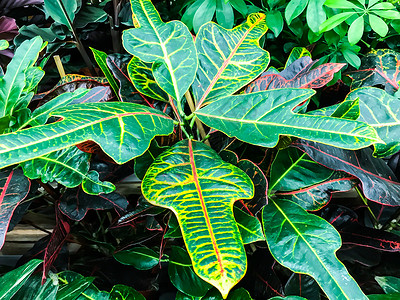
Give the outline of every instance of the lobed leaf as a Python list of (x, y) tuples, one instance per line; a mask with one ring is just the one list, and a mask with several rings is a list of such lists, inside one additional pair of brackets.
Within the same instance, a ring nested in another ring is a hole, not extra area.
[(159, 155), (147, 172), (142, 182), (142, 191), (145, 198), (152, 204), (171, 209), (178, 219), (187, 249), (192, 261), (194, 270), (199, 277), (216, 287), (226, 299), (231, 288), (244, 276), (246, 269), (246, 257), (240, 233), (233, 216), (233, 204), (235, 200), (253, 197), (253, 186), (249, 177), (238, 168), (225, 162), (210, 148), (202, 143), (190, 140), (183, 140)]

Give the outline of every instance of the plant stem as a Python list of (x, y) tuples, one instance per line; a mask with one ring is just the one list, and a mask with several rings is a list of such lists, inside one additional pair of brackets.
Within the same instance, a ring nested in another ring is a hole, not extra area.
[[(204, 143), (209, 146), (210, 146), (209, 140), (207, 139), (206, 138), (207, 135), (203, 126), (203, 125), (197, 117), (195, 115), (194, 119), (195, 118), (196, 125), (198, 129), (202, 140), (204, 140)], [(188, 90), (185, 94), (185, 97), (192, 113), (194, 113), (195, 109), (194, 101), (193, 100)]]
[(356, 190), (358, 194), (367, 208), (375, 223), (375, 225), (378, 224), (378, 221), (376, 217), (369, 206), (367, 200), (361, 192), (358, 187), (355, 187)]

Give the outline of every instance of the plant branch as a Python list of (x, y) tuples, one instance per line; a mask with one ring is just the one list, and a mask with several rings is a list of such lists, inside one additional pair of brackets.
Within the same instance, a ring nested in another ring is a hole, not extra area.
[[(205, 138), (208, 136), (207, 135), (203, 126), (203, 125), (197, 117), (195, 115), (194, 119), (195, 118), (196, 125), (198, 129), (202, 140), (204, 140), (204, 143), (209, 146), (210, 146), (209, 140)], [(194, 101), (193, 101), (192, 97), (189, 92), (188, 90), (185, 94), (185, 97), (192, 113), (194, 113), (195, 109)]]

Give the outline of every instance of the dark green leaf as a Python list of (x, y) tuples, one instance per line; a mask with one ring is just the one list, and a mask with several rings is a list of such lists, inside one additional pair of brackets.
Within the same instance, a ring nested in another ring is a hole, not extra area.
[[(89, 24), (90, 23), (101, 23), (107, 20), (107, 13), (102, 9), (101, 8), (90, 5), (84, 5), (79, 11), (76, 16), (76, 18), (74, 22), (74, 26), (77, 28), (83, 28)], [(72, 0), (67, 0), (70, 1)]]
[(58, 289), (59, 285), (58, 284), (57, 275), (51, 273), (49, 279), (48, 277), (46, 281), (42, 286), (42, 279), (39, 274), (32, 276), (28, 279), (19, 291), (13, 296), (12, 300), (56, 300), (56, 296)]
[(259, 221), (256, 217), (252, 216), (238, 208), (234, 206), (234, 214), (241, 236), (242, 240), (244, 244), (249, 244), (258, 241), (266, 239), (263, 234), (261, 225)]
[(319, 300), (321, 299), (319, 286), (313, 278), (307, 275), (295, 273), (293, 273), (290, 277), (285, 286), (284, 290), (286, 295), (295, 295), (304, 297), (308, 300)]
[(118, 261), (123, 264), (130, 265), (134, 267), (139, 270), (148, 270), (154, 267), (159, 264), (159, 258), (160, 260), (159, 254), (152, 250), (148, 248), (142, 247), (135, 247), (128, 250), (123, 250), (115, 253), (114, 258)]
[(72, 31), (73, 23), (75, 16), (75, 14), (78, 8), (78, 0), (44, 0), (45, 9), (48, 13), (55, 21), (65, 25)]
[(131, 287), (120, 284), (114, 286), (113, 287), (110, 293), (110, 299), (115, 300), (146, 300), (144, 296)]
[(266, 13), (266, 23), (269, 29), (271, 29), (276, 37), (280, 34), (283, 29), (283, 24), (284, 26), (283, 19), (281, 12), (277, 10), (273, 10)]
[(379, 277), (381, 276), (376, 276), (375, 279), (384, 291), (387, 294), (400, 293), (400, 278), (395, 277), (391, 276), (387, 276)]
[(70, 271), (64, 271), (58, 274), (58, 278), (60, 286), (58, 290), (56, 300), (66, 300), (75, 299), (81, 295), (92, 283), (95, 277), (85, 277), (77, 273)]
[(143, 179), (144, 178), (145, 174), (150, 166), (156, 158), (159, 155), (167, 149), (169, 147), (160, 147), (157, 142), (156, 140), (152, 140), (152, 141), (149, 147), (145, 153), (135, 159), (135, 164), (134, 166), (135, 174), (139, 179)]

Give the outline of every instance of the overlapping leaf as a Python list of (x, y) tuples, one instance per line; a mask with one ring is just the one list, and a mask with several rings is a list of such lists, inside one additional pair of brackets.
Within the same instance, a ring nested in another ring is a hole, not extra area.
[(78, 8), (78, 0), (44, 0), (44, 3), (47, 13), (56, 21), (67, 26), (71, 31), (73, 25), (72, 23), (75, 17), (75, 13)]
[(363, 122), (336, 118), (296, 114), (293, 109), (304, 102), (316, 92), (306, 89), (277, 89), (267, 91), (221, 98), (196, 112), (199, 119), (207, 125), (223, 132), (230, 136), (234, 136), (243, 141), (256, 145), (267, 147), (273, 147), (279, 142), (279, 136), (285, 135), (299, 137), (349, 149), (357, 149), (368, 146), (379, 140), (374, 129)]
[(294, 47), (291, 51), (289, 56), (285, 64), (285, 69), (287, 68), (293, 63), (300, 58), (307, 56), (311, 58), (312, 57), (310, 52), (304, 47)]
[(330, 81), (331, 81), (335, 73), (346, 65), (342, 63), (329, 63), (323, 64), (313, 69), (311, 69), (315, 62), (313, 62), (309, 56), (303, 56), (291, 64), (283, 71), (277, 74), (278, 73), (267, 72), (257, 79), (246, 88), (246, 93), (256, 92), (259, 91), (280, 88), (313, 88), (311, 89), (319, 88), (325, 85)]
[(111, 209), (115, 208), (119, 212), (124, 212), (128, 206), (128, 202), (125, 197), (115, 192), (107, 194), (93, 195), (87, 194), (84, 190), (80, 188), (74, 189), (68, 189), (63, 195), (60, 202), (59, 207), (62, 213), (69, 217), (71, 220), (81, 221), (89, 210), (100, 210)]
[(100, 145), (106, 154), (121, 164), (145, 152), (153, 138), (157, 135), (166, 135), (173, 132), (173, 120), (158, 111), (141, 105), (129, 103), (88, 103), (73, 105), (53, 111), (50, 115), (62, 117), (62, 120), (54, 123), (33, 127), (8, 134), (0, 135), (0, 168), (32, 159), (51, 153), (88, 140), (92, 140)]
[(400, 150), (400, 100), (396, 97), (390, 95), (381, 89), (373, 88), (361, 88), (353, 91), (347, 95), (346, 100), (353, 101), (358, 99), (360, 115), (358, 120), (367, 123), (375, 129), (383, 143), (378, 143), (374, 144), (375, 150), (374, 155), (378, 157), (385, 157), (395, 153)]
[(5, 240), (5, 236), (9, 226), (14, 211), (21, 201), (25, 199), (29, 193), (30, 187), (30, 183), (29, 179), (25, 177), (20, 169), (14, 170), (4, 170), (0, 172), (0, 238), (0, 250), (3, 245)]
[(178, 219), (187, 248), (192, 261), (194, 270), (202, 279), (218, 288), (222, 295), (226, 297), (233, 286), (244, 276), (246, 268), (246, 257), (239, 231), (233, 216), (232, 207), (235, 200), (253, 197), (253, 188), (250, 178), (242, 171), (236, 167), (221, 160), (217, 153), (202, 143), (189, 140), (185, 140), (178, 143), (159, 156), (147, 172), (142, 182), (142, 188), (143, 194), (150, 203), (171, 209)]
[(180, 101), (185, 92), (188, 90), (194, 79), (198, 63), (196, 49), (193, 39), (187, 27), (180, 21), (163, 22), (150, 0), (139, 0), (130, 2), (133, 14), (139, 28), (125, 30), (122, 38), (125, 49), (131, 54), (138, 57), (142, 61), (153, 64), (152, 67), (153, 76), (160, 87), (177, 101)]
[(305, 152), (314, 160), (323, 165), (331, 169), (344, 171), (358, 178), (362, 184), (364, 195), (372, 201), (385, 205), (396, 206), (400, 205), (400, 184), (393, 172), (382, 159), (372, 157), (372, 150), (368, 148), (355, 151), (347, 150), (316, 143), (310, 141), (298, 140), (292, 144)]
[(25, 70), (33, 66), (37, 58), (43, 42), (40, 37), (36, 37), (31, 40), (27, 40), (18, 47), (12, 60), (9, 64), (6, 72), (4, 76), (0, 78), (0, 118), (11, 113), (16, 103), (19, 99), (25, 87)]
[(214, 23), (208, 23), (202, 26), (196, 38), (196, 46), (199, 57), (199, 67), (196, 74), (196, 78), (192, 86), (194, 96), (198, 108), (222, 96), (226, 96), (232, 94), (253, 80), (268, 66), (269, 60), (269, 53), (259, 47), (259, 39), (264, 35), (267, 30), (264, 14), (253, 14), (248, 17), (246, 22), (230, 30), (224, 28)]
[(75, 187), (81, 184), (84, 191), (90, 194), (96, 195), (100, 193), (109, 193), (115, 190), (115, 186), (111, 183), (107, 181), (103, 182), (99, 180), (99, 174), (93, 170), (89, 171), (89, 166), (90, 154), (83, 152), (76, 147), (70, 147), (65, 149), (59, 150), (46, 155), (41, 156), (35, 159), (21, 163), (25, 176), (31, 179), (40, 179), (45, 183), (55, 181), (69, 188)]
[(390, 94), (394, 93), (399, 89), (400, 73), (400, 53), (394, 51), (389, 49), (377, 49), (368, 53), (362, 58), (360, 69), (349, 74), (352, 81), (351, 89), (369, 86), (384, 86), (386, 91)]
[(313, 211), (318, 210), (325, 206), (331, 199), (333, 193), (338, 192), (342, 192), (347, 191), (353, 188), (358, 182), (355, 177), (344, 172), (333, 172), (332, 176), (326, 180), (322, 182), (306, 187), (295, 190), (283, 192), (279, 191), (275, 193), (280, 199), (286, 199), (294, 202), (301, 206), (304, 210)]
[(277, 261), (294, 272), (297, 272), (310, 275), (315, 279), (324, 291), (328, 298), (338, 300), (367, 299), (355, 281), (350, 275), (343, 264), (336, 257), (335, 252), (340, 248), (341, 244), (340, 236), (336, 230), (327, 222), (323, 219), (317, 216), (308, 213), (295, 203), (286, 200), (270, 199), (269, 204), (263, 208), (262, 218), (265, 234), (270, 251)]

